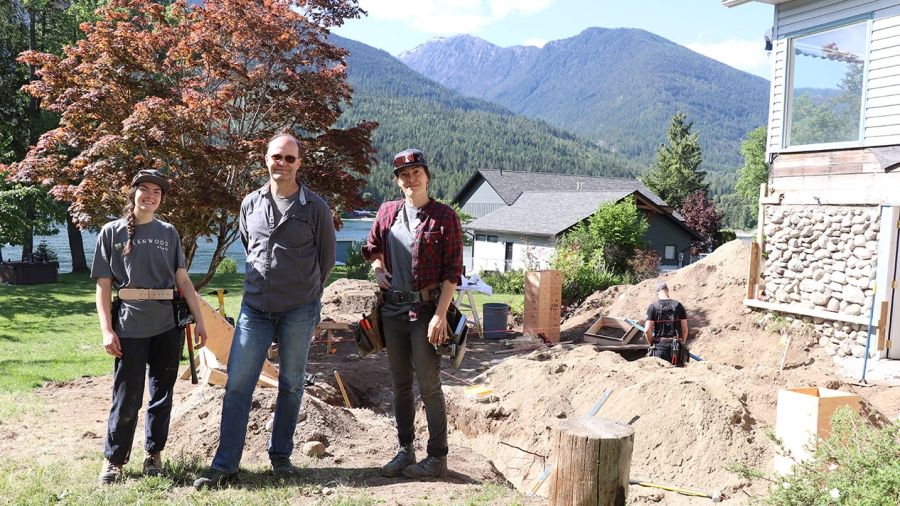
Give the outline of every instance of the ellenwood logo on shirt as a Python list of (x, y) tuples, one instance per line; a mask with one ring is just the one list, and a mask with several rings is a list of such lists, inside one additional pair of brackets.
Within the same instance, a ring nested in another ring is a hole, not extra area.
[[(168, 240), (160, 239), (133, 239), (132, 245), (133, 247), (144, 246), (154, 246), (164, 252), (168, 253), (170, 244)], [(126, 242), (114, 243), (114, 248), (118, 251), (123, 250)]]

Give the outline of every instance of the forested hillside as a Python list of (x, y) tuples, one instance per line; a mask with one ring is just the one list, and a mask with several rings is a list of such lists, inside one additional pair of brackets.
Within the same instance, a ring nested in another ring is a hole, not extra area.
[(380, 164), (373, 169), (368, 188), (375, 202), (400, 196), (393, 179), (389, 163), (393, 154), (408, 147), (418, 147), (428, 155), (434, 179), (434, 194), (439, 197), (451, 197), (478, 168), (558, 172), (613, 176), (634, 176), (644, 170), (644, 166), (603, 150), (588, 141), (541, 121), (515, 114), (500, 106), (476, 99), (468, 98), (416, 73), (388, 53), (348, 39), (333, 36), (333, 42), (349, 49), (349, 81), (354, 88), (353, 101), (341, 118), (342, 125), (373, 119), (381, 124), (372, 137)]
[(591, 28), (574, 37), (550, 42), (540, 49), (519, 47), (502, 48), (468, 35), (433, 40), (401, 55), (400, 59), (422, 74), (463, 93), (497, 103), (515, 112), (541, 119), (582, 136), (604, 147), (648, 164), (653, 162), (656, 151), (665, 138), (667, 123), (676, 112), (684, 112), (693, 123), (703, 148), (703, 165), (706, 170), (732, 172), (740, 165), (739, 144), (747, 132), (766, 122), (769, 85), (766, 80), (727, 66), (644, 30)]

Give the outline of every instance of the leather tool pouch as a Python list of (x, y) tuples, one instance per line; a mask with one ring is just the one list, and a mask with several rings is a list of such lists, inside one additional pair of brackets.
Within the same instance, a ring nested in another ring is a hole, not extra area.
[(189, 324), (193, 322), (192, 314), (190, 312), (186, 299), (180, 296), (178, 296), (172, 300), (174, 321), (178, 328), (183, 329)]
[(365, 356), (371, 353), (381, 351), (385, 349), (382, 329), (381, 308), (384, 303), (381, 291), (376, 292), (377, 300), (375, 306), (368, 314), (362, 315), (362, 319), (358, 323), (355, 338), (360, 356)]
[(115, 332), (121, 332), (121, 325), (119, 321), (119, 316), (120, 314), (122, 301), (118, 297), (114, 297), (111, 306), (111, 317), (112, 327)]

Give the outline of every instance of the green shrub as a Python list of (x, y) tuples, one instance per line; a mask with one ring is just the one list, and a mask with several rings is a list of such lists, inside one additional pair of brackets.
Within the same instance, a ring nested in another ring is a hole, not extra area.
[(361, 250), (362, 244), (354, 242), (349, 245), (347, 251), (347, 256), (345, 261), (346, 267), (346, 277), (350, 279), (370, 279), (371, 264), (363, 257)]
[(495, 293), (514, 294), (524, 294), (524, 282), (525, 272), (522, 270), (507, 271), (509, 272), (489, 271), (483, 271), (479, 274), (481, 278), (486, 284), (490, 285)]
[(237, 272), (237, 262), (234, 258), (226, 257), (221, 260), (219, 264), (216, 268), (216, 274), (233, 274)]
[(627, 282), (626, 276), (606, 271), (602, 266), (602, 257), (595, 255), (592, 261), (586, 261), (577, 248), (577, 244), (570, 243), (558, 247), (552, 262), (552, 268), (561, 271), (563, 279), (562, 294), (563, 303), (569, 305), (579, 303), (596, 291), (605, 289), (614, 285), (623, 284)]
[(633, 281), (639, 282), (659, 275), (660, 259), (659, 255), (655, 250), (643, 249), (637, 249), (631, 258), (627, 261), (628, 267), (628, 271), (633, 274), (636, 279)]
[(849, 408), (843, 407), (836, 411), (832, 418), (832, 433), (828, 440), (820, 441), (810, 459), (795, 466), (791, 475), (768, 478), (760, 472), (741, 465), (733, 465), (730, 469), (748, 479), (764, 479), (771, 482), (770, 496), (763, 501), (767, 504), (784, 506), (837, 505), (896, 506), (900, 497), (900, 422), (879, 429), (872, 427), (867, 420)]

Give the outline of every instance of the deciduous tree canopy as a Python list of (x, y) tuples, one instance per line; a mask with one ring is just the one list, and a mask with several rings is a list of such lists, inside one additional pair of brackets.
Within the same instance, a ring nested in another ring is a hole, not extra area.
[(226, 248), (237, 238), (236, 214), (242, 197), (267, 179), (263, 158), (267, 140), (278, 130), (291, 129), (301, 141), (299, 179), (329, 200), (336, 210), (360, 205), (359, 193), (373, 156), (369, 134), (376, 125), (365, 121), (345, 129), (333, 129), (343, 104), (351, 99), (344, 62), (347, 52), (326, 42), (329, 29), (360, 13), (355, 0), (208, 0), (201, 5), (188, 5), (182, 0), (166, 5), (147, 0), (110, 0), (99, 12), (99, 21), (80, 25), (86, 36), (59, 56), (31, 51), (21, 55), (20, 61), (38, 67), (39, 79), (25, 89), (61, 118), (59, 127), (44, 134), (16, 168), (19, 177), (52, 185), (54, 196), (71, 203), (70, 211), (80, 225), (99, 224), (120, 213), (124, 191), (136, 170), (152, 166), (164, 172), (174, 184), (160, 213), (180, 230), (189, 263), (200, 237), (213, 237), (217, 247), (207, 278), (212, 275)]

